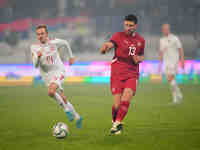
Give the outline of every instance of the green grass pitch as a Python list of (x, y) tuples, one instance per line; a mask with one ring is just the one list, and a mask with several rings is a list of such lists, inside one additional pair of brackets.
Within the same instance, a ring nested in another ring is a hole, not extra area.
[[(55, 101), (47, 96), (47, 89), (43, 86), (19, 87), (0, 87), (0, 150), (200, 150), (200, 85), (179, 85), (184, 95), (184, 99), (182, 103), (178, 105), (170, 105), (171, 100), (170, 91), (167, 84), (142, 84), (138, 87), (136, 96), (134, 97), (127, 116), (124, 121), (125, 125), (123, 134), (118, 136), (109, 136), (109, 131), (111, 127), (111, 108), (113, 100), (109, 90), (109, 85), (103, 84), (69, 84), (64, 87), (66, 94), (79, 113), (83, 116), (84, 120), (83, 129), (76, 129), (75, 124), (68, 121), (62, 109), (57, 105)], [(66, 122), (70, 130), (70, 136), (64, 139), (57, 139), (52, 136), (52, 126), (58, 121)]]

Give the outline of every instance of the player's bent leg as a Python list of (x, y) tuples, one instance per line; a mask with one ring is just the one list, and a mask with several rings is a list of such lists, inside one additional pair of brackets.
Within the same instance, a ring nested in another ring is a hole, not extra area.
[(168, 73), (167, 76), (168, 83), (170, 84), (171, 88), (172, 96), (174, 104), (175, 103), (177, 103), (177, 98), (175, 90), (174, 76), (174, 75)]
[(112, 107), (112, 122), (114, 123), (116, 119), (118, 111), (120, 106), (121, 98), (121, 94), (115, 94), (114, 97), (114, 103)]
[(135, 94), (135, 90), (134, 92), (131, 88), (125, 88), (123, 92), (123, 94), (121, 98), (121, 101), (129, 101), (130, 102), (132, 98)]
[(111, 135), (112, 134), (116, 133), (116, 130), (115, 123), (119, 109), (121, 100), (121, 96), (123, 92), (123, 89), (125, 82), (122, 81), (117, 78), (116, 78), (111, 75), (111, 90), (112, 94), (114, 97), (114, 103), (112, 107), (112, 127), (110, 131)]
[(67, 99), (65, 95), (64, 96), (64, 91), (62, 89), (59, 93), (65, 103), (67, 103)]
[(48, 87), (48, 95), (56, 100), (57, 103), (63, 107), (64, 107), (63, 104), (65, 104), (65, 100), (64, 102), (62, 98), (60, 95), (60, 94), (57, 93), (58, 85), (55, 83), (50, 83), (50, 85)]
[(114, 105), (113, 105), (115, 109), (118, 109), (120, 105), (121, 99), (122, 94), (115, 94), (114, 97)]
[(65, 97), (63, 89), (61, 85), (62, 84), (64, 80), (63, 75), (62, 73), (56, 73), (57, 76), (50, 81), (51, 82), (48, 89), (48, 94), (55, 99), (58, 104), (62, 107), (63, 107), (64, 111), (65, 111), (66, 115), (70, 122), (71, 122), (75, 119), (76, 120), (76, 124), (77, 128), (81, 128), (82, 126), (82, 120), (83, 120), (75, 110), (72, 104), (68, 101), (67, 100), (66, 95)]
[(173, 80), (175, 76), (171, 74), (167, 74), (167, 79), (169, 83)]
[(121, 122), (122, 122), (126, 115), (127, 114), (131, 99), (132, 99), (133, 95), (135, 95), (135, 93), (137, 85), (137, 80), (136, 78), (132, 78), (127, 80), (126, 79), (124, 86), (123, 92), (121, 98), (120, 105), (117, 115), (115, 123), (113, 125), (113, 129), (112, 127), (111, 133), (117, 134), (122, 132), (121, 131), (123, 127)]
[(66, 99), (67, 98), (62, 97), (60, 93), (57, 92), (58, 87), (59, 87), (56, 83), (52, 82), (52, 84), (51, 82), (48, 88), (48, 95), (56, 100), (56, 101), (64, 110), (70, 122), (71, 120), (71, 123), (74, 119), (74, 115), (72, 111), (70, 111), (70, 109), (67, 104)]
[(175, 79), (175, 75), (173, 74), (168, 74), (167, 77), (169, 83), (171, 87), (172, 94), (173, 98), (173, 102), (175, 103), (179, 103), (182, 98), (183, 97), (181, 92), (177, 84)]
[(120, 105), (119, 111), (117, 116), (116, 121), (121, 122), (124, 118), (126, 115), (127, 114), (131, 99), (132, 99), (133, 95), (135, 95), (135, 92), (130, 88), (125, 88), (122, 95)]
[(117, 114), (116, 121), (113, 123), (113, 127), (111, 128), (111, 132), (109, 133), (114, 134), (120, 134), (122, 129), (123, 129), (122, 121), (126, 115), (127, 114), (131, 99), (132, 99), (132, 96), (136, 93), (130, 88), (125, 88), (121, 97), (120, 106)]
[(82, 122), (83, 118), (78, 114), (72, 104), (67, 100), (66, 96), (64, 96), (64, 92), (63, 89), (60, 93), (61, 97), (63, 98), (66, 103), (66, 104), (70, 110), (69, 112), (66, 112), (66, 116), (67, 114), (68, 118), (72, 118), (69, 120), (73, 121), (75, 118), (76, 122), (76, 127), (78, 128), (82, 128)]
[(117, 122), (116, 121), (116, 120), (118, 113), (120, 107), (121, 97), (122, 94), (114, 94), (114, 103), (112, 107), (112, 127), (110, 131), (111, 136), (112, 135), (115, 134), (119, 134), (121, 133), (122, 125), (121, 123)]
[(48, 87), (48, 94), (50, 97), (54, 97), (55, 94), (58, 87), (58, 85), (54, 83), (51, 83)]

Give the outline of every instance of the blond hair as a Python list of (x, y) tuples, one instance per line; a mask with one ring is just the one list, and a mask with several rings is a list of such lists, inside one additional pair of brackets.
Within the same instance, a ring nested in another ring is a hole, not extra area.
[(47, 33), (48, 33), (48, 29), (47, 25), (43, 24), (39, 25), (36, 27), (36, 30), (43, 28), (44, 28)]

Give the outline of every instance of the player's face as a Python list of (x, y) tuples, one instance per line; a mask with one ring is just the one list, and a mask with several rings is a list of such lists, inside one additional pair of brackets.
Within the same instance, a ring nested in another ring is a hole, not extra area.
[(168, 36), (170, 32), (170, 26), (168, 24), (164, 24), (162, 27), (162, 32), (164, 36)]
[(124, 29), (127, 34), (132, 35), (135, 31), (137, 26), (134, 22), (130, 21), (126, 21), (125, 19), (124, 24)]
[(41, 43), (45, 43), (46, 42), (48, 38), (48, 34), (45, 29), (46, 28), (40, 28), (36, 30), (37, 37), (38, 39)]

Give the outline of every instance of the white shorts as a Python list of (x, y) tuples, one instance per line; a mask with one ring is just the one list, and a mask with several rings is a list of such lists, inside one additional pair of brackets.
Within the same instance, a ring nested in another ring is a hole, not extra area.
[(56, 71), (54, 72), (47, 73), (49, 74), (44, 77), (46, 78), (43, 78), (45, 82), (45, 83), (48, 87), (51, 83), (54, 83), (58, 85), (58, 91), (61, 90), (63, 90), (62, 84), (64, 83), (65, 76), (65, 72)]
[(164, 66), (165, 74), (170, 75), (168, 74), (172, 75), (176, 75), (178, 70), (178, 63), (173, 63), (169, 64), (171, 63), (168, 63), (164, 64)]

